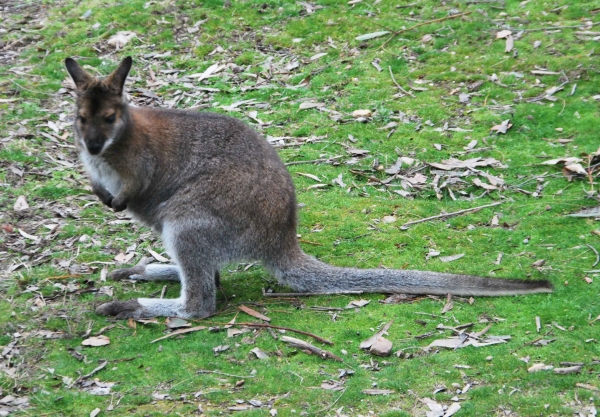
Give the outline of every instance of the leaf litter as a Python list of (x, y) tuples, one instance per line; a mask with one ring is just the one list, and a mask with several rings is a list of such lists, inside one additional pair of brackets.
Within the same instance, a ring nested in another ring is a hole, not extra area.
[[(181, 83), (193, 82), (198, 89), (186, 93), (182, 92), (178, 93), (170, 94), (168, 102), (162, 100), (159, 95), (150, 90), (136, 92), (132, 97), (133, 101), (139, 104), (146, 104), (150, 103), (157, 104), (162, 104), (167, 107), (184, 106), (191, 108), (202, 108), (211, 102), (210, 96), (218, 91), (215, 87), (211, 87), (215, 81), (232, 82), (237, 82), (238, 78), (235, 72), (235, 67), (231, 66), (226, 67), (213, 72), (204, 73), (206, 76), (198, 77), (194, 77), (186, 76), (185, 73), (178, 72), (166, 73), (173, 69), (162, 65), (157, 67), (156, 77), (148, 77), (149, 81), (158, 83), (152, 89), (163, 86), (175, 86)], [(471, 183), (463, 183), (456, 180), (465, 180), (463, 176), (445, 175), (439, 173), (429, 172), (423, 169), (419, 174), (423, 177), (417, 177), (414, 172), (403, 172), (399, 166), (396, 172), (387, 174), (396, 177), (388, 183), (395, 184), (396, 180), (402, 184), (402, 192), (406, 193), (404, 196), (414, 197), (419, 192), (429, 189), (436, 189), (436, 196), (440, 196), (444, 193), (437, 191), (454, 190), (460, 190), (465, 191), (465, 187), (480, 188), (485, 191), (494, 191), (494, 188), (485, 188), (491, 186), (498, 186), (487, 179), (483, 177)], [(28, 244), (27, 248), (37, 250), (36, 246), (40, 246), (44, 242), (35, 243), (36, 239), (29, 238), (27, 236), (41, 236), (37, 231), (22, 226), (15, 229), (23, 239), (18, 241), (26, 242), (29, 239), (32, 245)], [(63, 126), (55, 121), (48, 121), (46, 127), (47, 133), (52, 139), (48, 140), (53, 140), (61, 144), (65, 144), (65, 140), (60, 138), (61, 133), (65, 130)], [(71, 164), (76, 164), (77, 162), (69, 158), (60, 158), (53, 152), (49, 154), (52, 159), (48, 159), (48, 163), (58, 167), (62, 166), (66, 168)], [(275, 77), (264, 77), (258, 76), (253, 86), (248, 83), (242, 88), (250, 87), (246, 91), (267, 86)], [(310, 14), (314, 13), (323, 7), (309, 3), (299, 2), (297, 3), (303, 7), (303, 13)], [(412, 84), (418, 89), (414, 91), (426, 91), (429, 89), (423, 86), (427, 85), (431, 88), (435, 88), (428, 85), (430, 80), (415, 80)], [(543, 96), (543, 100), (550, 102), (558, 90), (551, 88), (544, 92)], [(152, 52), (153, 55), (148, 57), (148, 63), (158, 64), (162, 58), (159, 53)], [(271, 67), (275, 72), (283, 67), (294, 63), (294, 59), (290, 59), (280, 65), (276, 63)], [(577, 165), (574, 170), (566, 169), (577, 175), (573, 178), (580, 178), (584, 175)], [(188, 33), (195, 33), (200, 25), (190, 25), (185, 28)], [(532, 74), (537, 75), (534, 71), (541, 75), (545, 75), (553, 72), (536, 68), (536, 70), (532, 70)], [(344, 180), (344, 187), (351, 186), (352, 179), (348, 179), (349, 175), (345, 173)], [(222, 48), (215, 48), (211, 56), (228, 52)], [(471, 97), (465, 97), (462, 92), (463, 96), (458, 96), (461, 103), (466, 104)], [(472, 172), (463, 171), (459, 175), (470, 176), (476, 175)], [(434, 181), (436, 176), (440, 176), (434, 188), (433, 182), (429, 175), (433, 175)], [(231, 106), (232, 111), (244, 106), (244, 104), (239, 104), (235, 106)], [(306, 143), (312, 143), (309, 141), (299, 140), (297, 147)], [(281, 140), (280, 142), (288, 144), (292, 143), (295, 140)], [(116, 48), (122, 48), (126, 43), (113, 45)], [(452, 168), (449, 173), (465, 168)], [(130, 252), (124, 252), (124, 255), (135, 254), (135, 250)], [(393, 129), (397, 127), (392, 124), (385, 129)], [(322, 106), (315, 107), (315, 109), (324, 108), (325, 104), (321, 102)], [(421, 42), (429, 42), (430, 40), (421, 38)], [(66, 213), (65, 207), (60, 207), (60, 210)], [(439, 184), (444, 184), (444, 181), (448, 182), (442, 188)], [(36, 203), (30, 201), (35, 210)], [(509, 126), (504, 133), (505, 134), (509, 133)], [(167, 22), (163, 17), (160, 22)], [(160, 25), (165, 25), (165, 23), (156, 23)], [(63, 225), (58, 225), (59, 230)], [(301, 61), (297, 65), (303, 65)], [(247, 103), (251, 106), (255, 103)], [(469, 150), (477, 149), (471, 147)], [(462, 196), (468, 197), (466, 193)], [(64, 219), (71, 214), (67, 214)], [(285, 74), (283, 79), (288, 76)], [(580, 162), (577, 162), (583, 168)], [(445, 193), (446, 196), (451, 194)], [(133, 37), (127, 41), (128, 43)], [(409, 167), (401, 167), (407, 169)], [(408, 187), (405, 190), (404, 186)], [(258, 116), (256, 113), (254, 117)], [(315, 54), (310, 56), (316, 56)], [(205, 88), (205, 90), (200, 89)], [(381, 186), (381, 184), (376, 185)]]

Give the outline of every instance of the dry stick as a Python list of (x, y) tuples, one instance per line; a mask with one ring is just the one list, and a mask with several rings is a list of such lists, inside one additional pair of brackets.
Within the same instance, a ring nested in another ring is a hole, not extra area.
[(596, 256), (596, 260), (592, 267), (595, 267), (600, 261), (600, 255), (596, 249), (592, 246), (590, 244), (586, 244), (586, 246), (587, 246), (594, 252)]
[(491, 203), (493, 204), (484, 205), (468, 209), (460, 210), (456, 212), (442, 214), (421, 219), (414, 221), (408, 222), (401, 226), (402, 229), (412, 225), (436, 219), (449, 217), (466, 213), (479, 210), (484, 208), (493, 207), (504, 203), (502, 202)]
[(221, 372), (217, 371), (207, 370), (200, 369), (195, 372), (203, 374), (207, 373), (211, 373), (226, 376), (238, 378), (243, 378), (241, 379), (248, 378), (253, 378), (256, 376), (252, 375), (246, 376), (234, 375)]
[(76, 384), (94, 375), (105, 367), (108, 363), (107, 359), (106, 361), (105, 359), (99, 366), (94, 369), (89, 373), (80, 377), (73, 383)]
[(333, 160), (342, 158), (344, 156), (335, 156), (335, 157), (319, 159), (314, 160), (300, 161), (294, 161), (285, 163), (284, 165), (288, 166), (293, 165), (303, 164), (320, 163), (324, 163), (333, 162)]
[[(524, 29), (523, 32), (528, 32), (546, 30), (559, 30), (563, 29), (587, 27), (590, 26), (590, 25), (576, 25), (574, 26), (553, 27), (544, 27), (528, 29)], [(596, 26), (596, 25), (600, 24), (600, 22), (594, 22), (593, 24), (592, 22), (591, 26)]]
[(391, 77), (394, 83), (397, 87), (399, 89), (405, 94), (409, 95), (414, 98), (416, 96), (410, 92), (404, 89), (398, 84), (394, 76), (390, 65), (388, 67), (390, 74)]
[(279, 326), (272, 325), (264, 323), (254, 323), (250, 322), (234, 323), (211, 322), (206, 324), (235, 326), (248, 327), (257, 327), (270, 328), (280, 330), (284, 330), (300, 334), (311, 337), (320, 342), (329, 345), (333, 345), (333, 342), (311, 333), (291, 328)]
[(406, 29), (403, 29), (395, 32), (377, 49), (382, 49), (393, 39), (400, 34), (428, 24), (434, 23), (457, 18), (465, 16), (471, 14), (471, 11), (459, 14), (448, 16), (441, 18), (427, 21), (417, 24)]
[(289, 346), (307, 350), (325, 359), (326, 358), (332, 359), (343, 363), (343, 359), (328, 351), (321, 349), (306, 342), (302, 340), (287, 336), (281, 337), (281, 341), (289, 344)]
[(158, 341), (178, 335), (184, 334), (197, 331), (203, 330), (207, 328), (206, 326), (194, 326), (196, 327), (186, 328), (180, 329), (168, 334), (164, 336), (151, 341), (150, 343), (154, 343)]
[(313, 412), (309, 412), (306, 414), (314, 414), (321, 415), (321, 413), (330, 409), (337, 403), (345, 392), (346, 392), (347, 388), (344, 388), (341, 393), (335, 401), (328, 406), (320, 410)]

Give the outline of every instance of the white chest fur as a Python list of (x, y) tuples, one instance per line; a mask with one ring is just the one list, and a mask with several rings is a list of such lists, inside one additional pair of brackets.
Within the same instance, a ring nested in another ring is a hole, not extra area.
[(94, 182), (100, 184), (114, 196), (118, 195), (122, 185), (122, 181), (118, 173), (109, 165), (106, 162), (101, 155), (90, 155), (85, 149), (80, 151), (80, 157), (86, 170)]

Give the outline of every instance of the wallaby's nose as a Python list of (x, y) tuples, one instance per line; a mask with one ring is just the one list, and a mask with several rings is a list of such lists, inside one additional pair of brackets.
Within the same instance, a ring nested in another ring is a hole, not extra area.
[(103, 145), (102, 143), (88, 143), (87, 146), (87, 148), (90, 154), (92, 155), (96, 155), (100, 153), (102, 149)]

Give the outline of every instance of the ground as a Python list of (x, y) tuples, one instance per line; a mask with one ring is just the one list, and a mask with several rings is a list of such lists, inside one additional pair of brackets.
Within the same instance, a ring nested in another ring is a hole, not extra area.
[[(594, 415), (599, 402), (598, 293), (598, 225), (593, 212), (582, 218), (569, 215), (597, 205), (597, 125), (600, 82), (598, 67), (598, 3), (593, 1), (419, 1), (411, 2), (369, 1), (131, 1), (119, 3), (108, 1), (4, 2), (0, 7), (0, 357), (0, 415), (276, 415), (379, 416), (442, 415), (473, 416)], [(114, 213), (95, 198), (72, 145), (73, 88), (62, 61), (71, 55), (95, 75), (106, 75), (127, 55), (135, 59), (127, 90), (133, 104), (218, 112), (240, 118), (259, 130), (279, 151), (295, 180), (300, 206), (299, 238), (305, 252), (338, 266), (418, 269), (500, 277), (550, 280), (556, 289), (552, 294), (468, 299), (424, 296), (406, 300), (375, 294), (269, 297), (262, 292), (288, 293), (258, 264), (231, 265), (222, 272), (218, 315), (202, 321), (114, 321), (93, 313), (96, 306), (111, 299), (178, 295), (177, 283), (112, 282), (106, 272), (151, 257), (157, 262), (169, 262), (159, 238), (121, 213)], [(385, 338), (393, 344), (391, 356), (379, 357), (358, 346), (391, 321)], [(283, 336), (299, 338), (342, 359), (323, 358), (286, 343)], [(333, 345), (290, 330), (242, 325), (246, 323), (268, 323), (254, 312), (270, 317), (269, 324), (320, 336)]]

